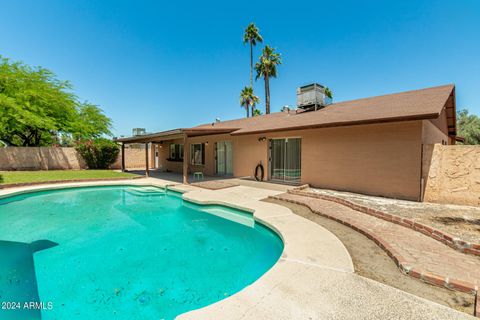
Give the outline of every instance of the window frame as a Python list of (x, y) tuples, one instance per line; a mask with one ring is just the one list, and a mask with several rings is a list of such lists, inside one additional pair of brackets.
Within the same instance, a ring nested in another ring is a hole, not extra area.
[[(205, 143), (193, 143), (191, 144), (190, 145), (190, 163), (191, 165), (204, 166), (205, 164)], [(195, 159), (195, 146), (200, 146), (200, 162), (197, 162)]]
[(183, 144), (176, 144), (172, 143), (171, 145), (170, 143), (169, 158), (170, 160), (179, 161), (179, 160), (183, 160), (184, 157), (183, 152)]

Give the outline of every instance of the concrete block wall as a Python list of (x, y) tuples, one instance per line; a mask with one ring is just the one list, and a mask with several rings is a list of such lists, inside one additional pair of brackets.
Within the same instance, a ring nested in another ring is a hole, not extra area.
[[(0, 171), (4, 171), (17, 170), (21, 171), (34, 170), (65, 170), (86, 169), (85, 163), (81, 157), (73, 148), (65, 147), (8, 147), (6, 148), (0, 148)], [(135, 168), (144, 169), (145, 165), (145, 149), (125, 148), (125, 162), (127, 170)], [(117, 161), (112, 165), (112, 169), (121, 169), (121, 154), (120, 152)]]

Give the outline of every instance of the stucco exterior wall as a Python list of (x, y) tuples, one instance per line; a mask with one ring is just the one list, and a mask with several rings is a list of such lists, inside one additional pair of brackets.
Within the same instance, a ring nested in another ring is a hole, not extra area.
[(324, 188), (349, 191), (367, 194), (414, 200), (420, 200), (421, 146), (421, 121), (348, 127), (340, 128), (332, 128), (314, 131), (306, 135), (302, 142), (302, 182)]
[(425, 144), (433, 144), (437, 143), (444, 144), (448, 144), (450, 139), (449, 140), (448, 134), (441, 130), (433, 123), (429, 120), (426, 120), (422, 121), (422, 143)]
[(480, 146), (456, 145), (450, 145), (446, 146), (439, 144), (433, 145), (424, 145), (423, 176), (425, 182), (424, 201), (430, 202), (472, 205), (480, 206)]
[[(198, 143), (205, 143), (205, 165), (194, 165), (190, 164), (190, 159), (185, 159), (189, 162), (188, 169), (190, 173), (200, 171), (207, 175), (215, 175), (215, 143), (221, 141), (234, 141), (234, 138), (228, 134), (222, 134), (220, 135), (212, 135), (196, 137), (191, 137), (187, 139), (187, 143), (185, 145), (183, 139), (168, 140), (158, 145), (157, 149), (159, 153), (158, 167), (157, 168), (164, 171), (169, 171), (179, 173), (183, 173), (183, 162), (179, 161), (173, 161), (169, 160), (170, 154), (170, 144), (184, 144), (184, 148), (189, 148), (191, 144)], [(154, 156), (152, 159), (152, 163), (154, 163)], [(235, 146), (232, 151), (235, 153)], [(233, 160), (235, 164), (235, 154)]]
[[(205, 165), (201, 166), (189, 164), (189, 172), (201, 171), (207, 175), (215, 175), (215, 164), (216, 166), (215, 157), (215, 143), (221, 141), (232, 141), (233, 145), (235, 138), (228, 134), (222, 134), (218, 135), (213, 135), (198, 137), (193, 137), (188, 139), (188, 145), (198, 143), (205, 143)], [(236, 149), (234, 144), (233, 149), (233, 159), (234, 167), (236, 161), (240, 161), (236, 157)]]
[[(183, 139), (176, 139), (174, 140), (168, 140), (161, 144), (157, 144), (158, 158), (158, 164), (157, 169), (164, 171), (174, 172), (178, 173), (182, 173), (182, 167), (183, 163), (178, 161), (173, 161), (169, 160), (170, 156), (170, 144), (183, 144)], [(155, 166), (155, 159), (152, 155), (151, 167), (154, 168)], [(155, 148), (154, 146), (153, 144), (153, 148)]]
[[(268, 174), (268, 139), (284, 137), (302, 137), (301, 155), (302, 177), (302, 183), (307, 183), (317, 187), (340, 190), (412, 200), (420, 200), (421, 159), (422, 141), (422, 121), (416, 121), (318, 129), (239, 136), (234, 136), (234, 176), (252, 176), (255, 167), (261, 160)], [(266, 141), (259, 141), (259, 137), (266, 137)]]
[[(55, 170), (78, 169), (85, 169), (86, 165), (82, 158), (78, 155), (74, 148), (46, 147), (9, 147), (0, 149), (0, 170), (10, 171), (11, 170)], [(140, 149), (126, 148), (125, 152), (126, 156), (126, 168), (144, 168), (145, 164), (145, 149)], [(118, 159), (112, 166), (113, 169), (120, 169), (121, 165), (121, 153), (119, 153)]]
[(446, 135), (448, 136), (448, 126), (447, 115), (447, 111), (446, 107), (454, 102), (452, 97), (450, 97), (447, 102), (445, 107), (443, 108), (441, 113), (438, 118), (429, 120), (426, 120), (430, 122), (434, 125)]

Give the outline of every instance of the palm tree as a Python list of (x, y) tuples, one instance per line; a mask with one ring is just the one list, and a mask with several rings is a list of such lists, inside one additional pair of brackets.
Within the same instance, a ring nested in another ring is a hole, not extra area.
[(270, 114), (270, 96), (269, 79), (272, 77), (277, 78), (277, 65), (282, 63), (280, 54), (275, 52), (275, 49), (267, 45), (263, 48), (262, 53), (258, 61), (255, 66), (256, 72), (257, 70), (256, 80), (261, 77), (265, 78), (264, 79), (265, 85), (265, 96), (266, 114)]
[(262, 115), (262, 112), (258, 109), (253, 109), (252, 117), (253, 115), (253, 117)]
[(246, 109), (248, 118), (250, 115), (250, 106), (252, 109), (252, 116), (254, 113), (255, 105), (259, 103), (259, 97), (254, 94), (253, 89), (252, 87), (244, 87), (241, 92), (240, 97), (240, 105)]
[(250, 45), (250, 87), (254, 88), (253, 87), (253, 46), (254, 46), (259, 42), (263, 42), (263, 38), (262, 37), (259, 33), (259, 29), (256, 27), (254, 23), (250, 23), (245, 30), (244, 36), (243, 40), (244, 44), (249, 43)]

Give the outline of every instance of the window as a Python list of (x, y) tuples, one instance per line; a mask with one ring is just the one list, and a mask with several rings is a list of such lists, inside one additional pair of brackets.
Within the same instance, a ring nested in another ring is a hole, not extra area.
[(182, 160), (183, 158), (183, 144), (170, 144), (170, 160)]
[(182, 144), (177, 145), (179, 146), (179, 150), (180, 158), (183, 159), (184, 157), (184, 152), (183, 148), (184, 150), (184, 145)]
[(191, 144), (190, 147), (190, 159), (191, 164), (196, 165), (204, 165), (205, 161), (205, 155), (204, 144)]

